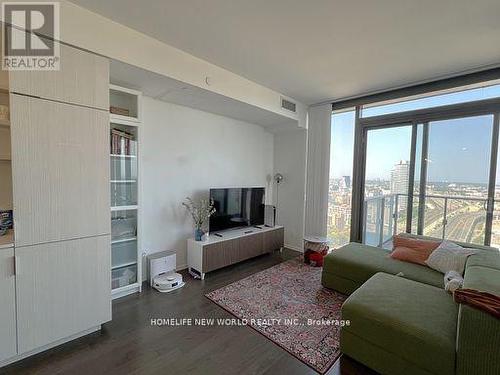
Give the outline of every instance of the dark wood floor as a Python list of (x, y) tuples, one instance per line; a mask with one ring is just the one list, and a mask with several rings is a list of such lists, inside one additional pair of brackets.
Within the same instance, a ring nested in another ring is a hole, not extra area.
[[(266, 255), (208, 274), (204, 281), (194, 280), (185, 273), (186, 286), (169, 294), (160, 294), (146, 286), (143, 293), (116, 300), (113, 304), (113, 320), (103, 326), (101, 331), (0, 369), (1, 374), (166, 374), (270, 374), (317, 374), (313, 370), (249, 327), (198, 326), (160, 327), (151, 326), (150, 318), (224, 318), (232, 316), (206, 298), (204, 294), (298, 255), (297, 251), (285, 250), (281, 253)], [(372, 374), (365, 367), (346, 357), (342, 357), (330, 368), (329, 375), (348, 374)]]

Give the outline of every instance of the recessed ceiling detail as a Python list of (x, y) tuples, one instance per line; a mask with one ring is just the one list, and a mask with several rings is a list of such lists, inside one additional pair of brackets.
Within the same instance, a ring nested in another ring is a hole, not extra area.
[(339, 99), (430, 80), (500, 64), (500, 50), (497, 46), (500, 39), (500, 0), (421, 0), (389, 0), (367, 1), (325, 0), (308, 1), (298, 0), (210, 0), (171, 1), (153, 0), (139, 3), (135, 0), (73, 0), (79, 5), (153, 37), (159, 40), (307, 104), (317, 103), (330, 99)]

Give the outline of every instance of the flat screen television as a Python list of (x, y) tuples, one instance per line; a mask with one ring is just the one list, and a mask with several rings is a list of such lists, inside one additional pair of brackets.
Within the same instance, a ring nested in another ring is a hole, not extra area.
[(260, 225), (264, 225), (265, 209), (265, 187), (257, 187), (255, 188), (224, 188), (210, 189), (210, 197), (214, 202), (214, 206), (216, 210), (215, 214), (210, 217), (209, 222), (209, 232), (215, 232), (233, 228)]

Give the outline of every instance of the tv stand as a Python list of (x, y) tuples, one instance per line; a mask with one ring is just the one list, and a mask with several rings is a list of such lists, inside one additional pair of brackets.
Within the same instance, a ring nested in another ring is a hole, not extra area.
[(206, 273), (264, 254), (283, 248), (284, 242), (284, 229), (281, 225), (273, 227), (251, 228), (247, 227), (239, 230), (231, 230), (217, 233), (220, 237), (213, 234), (205, 241), (196, 241), (193, 239), (188, 239), (187, 245), (189, 273), (199, 274), (202, 281)]

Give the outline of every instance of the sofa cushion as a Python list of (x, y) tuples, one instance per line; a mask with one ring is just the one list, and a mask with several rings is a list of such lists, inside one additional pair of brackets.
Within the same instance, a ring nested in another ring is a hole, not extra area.
[[(457, 353), (457, 375), (464, 375), (474, 373), (485, 375), (492, 374), (500, 374), (500, 320), (485, 312), (464, 304), (460, 304), (458, 322)], [(464, 288), (473, 289), (490, 293), (500, 296), (500, 269), (496, 269), (491, 267), (475, 266), (469, 266), (470, 260), (469, 259), (464, 277)], [(477, 258), (483, 260), (487, 258)]]
[[(353, 334), (346, 330), (343, 330), (342, 335), (342, 349), (345, 353), (349, 353), (350, 357), (361, 363), (370, 363), (370, 368), (382, 374), (398, 375), (402, 374), (407, 375), (431, 375), (432, 373), (414, 365), (413, 363), (405, 360), (399, 356), (392, 353)], [(340, 373), (344, 374), (344, 370)]]
[(479, 251), (472, 255), (467, 258), (466, 268), (472, 266), (481, 266), (495, 269), (500, 270), (500, 251), (491, 247), (491, 250), (485, 250)]
[[(333, 274), (352, 281), (360, 285), (362, 284), (377, 272), (384, 272), (395, 275), (401, 272), (405, 278), (444, 288), (444, 283), (442, 274), (428, 267), (392, 259), (388, 250), (357, 243), (350, 243), (326, 255), (324, 262), (323, 272)], [(334, 285), (323, 283), (324, 286), (343, 292), (345, 291), (336, 289)]]
[[(434, 374), (453, 374), (455, 369), (455, 350), (458, 307), (451, 296), (442, 289), (403, 278), (383, 273), (377, 273), (352, 294), (345, 302), (342, 308), (342, 319), (350, 319), (350, 325), (343, 327), (342, 335), (347, 332), (401, 358), (417, 367)], [(343, 336), (341, 336), (341, 350), (348, 350), (346, 354), (356, 358), (355, 348), (342, 346)], [(371, 363), (364, 363), (370, 367)], [(387, 372), (380, 368), (380, 372)], [(364, 361), (370, 362), (370, 358)]]

